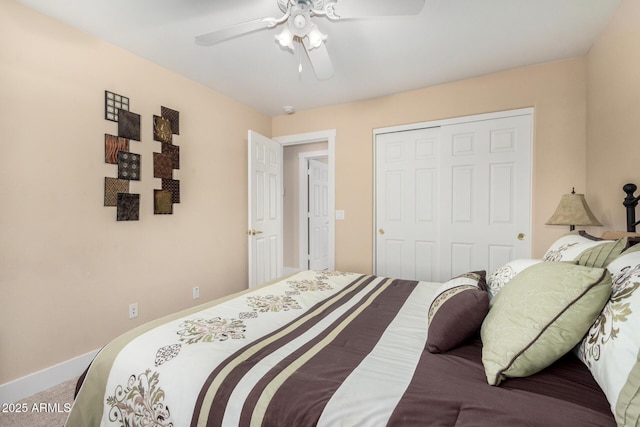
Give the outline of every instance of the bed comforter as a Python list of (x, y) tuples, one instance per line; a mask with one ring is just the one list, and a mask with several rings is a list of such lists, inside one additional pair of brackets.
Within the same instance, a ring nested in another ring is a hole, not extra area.
[(432, 354), (424, 349), (427, 333), (427, 310), (437, 284), (339, 272), (308, 271), (155, 321), (126, 333), (102, 349), (88, 369), (67, 422), (67, 427), (116, 426), (306, 426), (310, 425), (349, 426), (615, 426), (608, 403), (585, 366), (570, 354), (539, 374), (527, 378), (506, 380), (500, 387), (488, 386), (481, 361), (481, 344), (478, 339), (445, 354)]

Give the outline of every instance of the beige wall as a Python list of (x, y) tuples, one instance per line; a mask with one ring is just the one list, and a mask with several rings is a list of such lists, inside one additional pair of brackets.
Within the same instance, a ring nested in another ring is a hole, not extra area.
[(540, 257), (553, 240), (568, 230), (562, 227), (545, 226), (544, 222), (551, 216), (562, 194), (570, 191), (573, 185), (578, 192), (584, 192), (586, 184), (586, 60), (581, 58), (524, 68), (371, 100), (300, 112), (292, 116), (280, 116), (273, 119), (274, 136), (336, 128), (336, 209), (345, 210), (345, 220), (336, 222), (336, 268), (369, 273), (372, 269), (373, 173), (373, 150), (372, 131), (376, 128), (527, 107), (535, 107), (533, 162), (533, 231), (532, 242), (533, 256)]
[[(588, 131), (587, 154), (589, 201), (599, 220), (616, 230), (625, 230), (626, 225), (624, 211), (621, 203), (625, 196), (621, 186), (627, 183), (634, 183), (640, 187), (640, 6), (640, 2), (636, 0), (624, 0), (615, 16), (590, 51), (588, 57)], [(640, 220), (640, 209), (637, 216)]]
[[(0, 128), (2, 132), (0, 233), (0, 384), (99, 348), (118, 333), (161, 315), (247, 287), (246, 208), (246, 140), (249, 127), (268, 136), (271, 132), (271, 118), (119, 49), (80, 33), (9, 0), (0, 2)], [(116, 166), (104, 164), (104, 133), (117, 133), (116, 124), (104, 120), (104, 89), (131, 97), (131, 110), (142, 115), (142, 142), (131, 142), (131, 150), (142, 154), (142, 181), (131, 184), (131, 191), (141, 193), (140, 222), (115, 222), (116, 208), (103, 206), (104, 176), (116, 176)], [(152, 138), (151, 119), (163, 105), (180, 111), (181, 133), (175, 142), (181, 147), (181, 169), (174, 174), (181, 180), (182, 203), (174, 206), (174, 216), (153, 216), (152, 193), (161, 183), (153, 178), (152, 153), (161, 147)], [(139, 302), (140, 318), (129, 321), (126, 309), (131, 302)], [(200, 286), (201, 299), (195, 302), (190, 295), (193, 286)]]
[(283, 183), (284, 187), (283, 208), (284, 233), (283, 238), (283, 259), (285, 267), (299, 268), (299, 240), (300, 236), (299, 229), (300, 223), (299, 206), (300, 202), (299, 193), (299, 153), (318, 151), (328, 150), (328, 142), (313, 143), (285, 146), (283, 150)]

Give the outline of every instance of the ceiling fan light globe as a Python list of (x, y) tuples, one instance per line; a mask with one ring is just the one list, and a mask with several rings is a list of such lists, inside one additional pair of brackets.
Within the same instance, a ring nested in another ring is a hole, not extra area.
[(312, 49), (319, 47), (327, 38), (327, 35), (323, 33), (319, 30), (315, 24), (313, 24), (311, 29), (307, 35), (309, 43), (309, 48)]
[(275, 36), (275, 38), (282, 47), (284, 47), (288, 48), (293, 51), (293, 39), (294, 35), (293, 34), (290, 30), (288, 26), (285, 25), (280, 33)]

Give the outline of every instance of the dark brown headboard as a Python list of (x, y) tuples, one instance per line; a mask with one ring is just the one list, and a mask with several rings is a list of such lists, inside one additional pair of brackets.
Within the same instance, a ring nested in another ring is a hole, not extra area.
[(627, 232), (636, 232), (636, 227), (640, 222), (640, 221), (636, 221), (636, 207), (640, 199), (640, 196), (636, 197), (634, 193), (637, 189), (637, 185), (630, 183), (623, 185), (623, 190), (627, 195), (624, 200), (623, 204), (626, 208), (627, 224)]

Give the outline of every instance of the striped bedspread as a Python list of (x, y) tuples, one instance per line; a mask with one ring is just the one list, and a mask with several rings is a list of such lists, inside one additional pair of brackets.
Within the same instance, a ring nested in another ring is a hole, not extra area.
[(541, 372), (525, 378), (510, 378), (498, 387), (488, 386), (481, 358), (482, 345), (478, 338), (444, 354), (432, 354), (425, 350), (428, 308), (439, 284), (345, 273), (306, 271), (270, 284), (187, 310), (134, 329), (108, 344), (92, 362), (67, 422), (67, 427), (120, 426), (132, 427), (245, 426), (297, 427), (304, 426), (534, 426), (616, 426), (608, 403), (586, 366), (571, 353)]
[(142, 326), (116, 339), (101, 351), (91, 365), (67, 422), (67, 427), (116, 426), (212, 426), (265, 425), (272, 426), (341, 425), (345, 426), (384, 425), (391, 419), (400, 400), (412, 381), (426, 341), (428, 303), (438, 284), (345, 273), (305, 271), (271, 284), (185, 311)]

